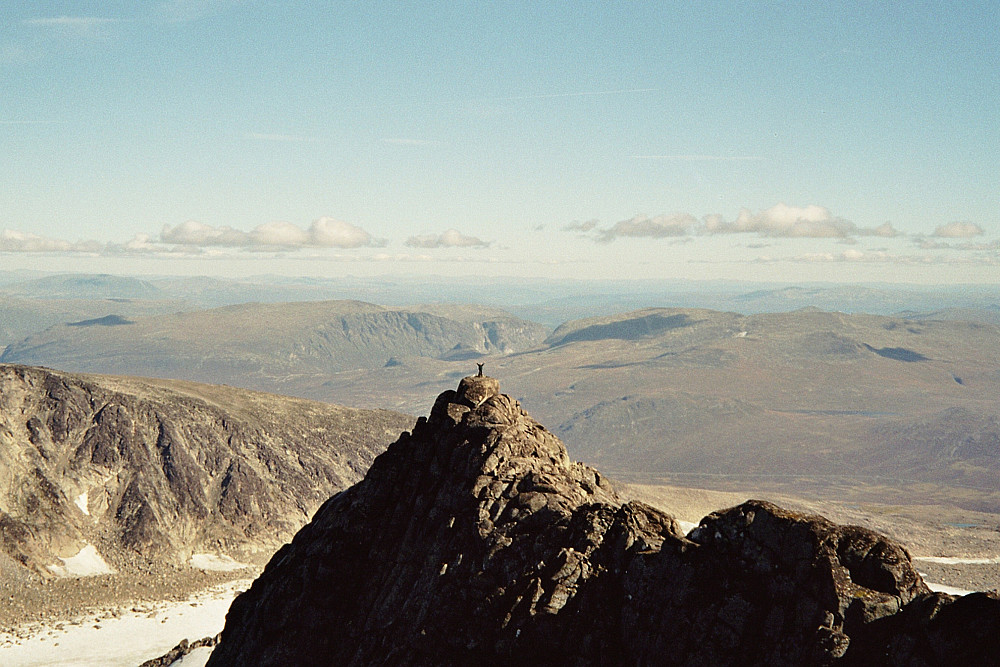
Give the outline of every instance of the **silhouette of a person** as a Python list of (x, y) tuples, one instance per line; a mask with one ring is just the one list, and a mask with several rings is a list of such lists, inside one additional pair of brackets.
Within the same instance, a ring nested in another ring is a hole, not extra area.
[(481, 363), (477, 362), (478, 369), (478, 373), (477, 377), (483, 377), (483, 371), (484, 363)]

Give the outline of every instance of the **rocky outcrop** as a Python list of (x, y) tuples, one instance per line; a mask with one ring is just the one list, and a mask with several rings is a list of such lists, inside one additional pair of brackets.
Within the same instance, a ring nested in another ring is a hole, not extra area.
[(207, 637), (191, 642), (184, 639), (168, 652), (156, 658), (148, 660), (140, 664), (139, 667), (168, 667), (183, 659), (187, 655), (200, 648), (213, 647), (217, 644), (219, 638), (217, 634), (216, 636)]
[(882, 667), (981, 665), (1000, 665), (1000, 594), (994, 591), (988, 593), (972, 593), (959, 598), (941, 593), (922, 596), (910, 603), (898, 614), (884, 617), (868, 625), (854, 639), (844, 661), (847, 666), (878, 665)]
[[(561, 665), (692, 664), (818, 665), (872, 659), (887, 648), (884, 619), (925, 617), (917, 607), (934, 597), (922, 582), (905, 549), (870, 531), (788, 511), (757, 500), (708, 516), (686, 537), (671, 516), (641, 503), (623, 501), (597, 470), (570, 461), (561, 442), (524, 412), (491, 378), (469, 377), (437, 399), (430, 414), (376, 459), (363, 481), (329, 499), (291, 543), (280, 549), (251, 588), (232, 604), (220, 642), (208, 664), (466, 665), (537, 664)], [(1000, 606), (989, 602), (986, 611), (996, 621)]]
[(223, 387), (174, 382), (66, 374), (37, 368), (0, 364), (0, 564), (18, 564), (37, 575), (76, 574), (184, 563), (196, 552), (252, 558), (255, 553), (267, 554), (294, 534), (328, 496), (356, 482), (373, 459), (411, 418), (386, 411), (358, 410)]

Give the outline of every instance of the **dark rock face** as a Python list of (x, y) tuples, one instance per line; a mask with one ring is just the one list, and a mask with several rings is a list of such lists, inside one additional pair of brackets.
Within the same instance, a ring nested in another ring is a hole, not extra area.
[[(429, 416), (377, 458), (363, 481), (330, 499), (292, 541), (278, 552), (251, 589), (233, 602), (222, 638), (208, 665), (471, 665), (531, 664), (554, 665), (823, 665), (881, 655), (896, 630), (879, 619), (926, 617), (916, 606), (933, 597), (912, 567), (906, 551), (886, 538), (859, 527), (838, 526), (822, 518), (792, 513), (755, 500), (708, 517), (686, 538), (672, 517), (642, 503), (623, 502), (597, 471), (569, 460), (561, 442), (532, 419), (490, 378), (470, 378), (438, 398)], [(983, 613), (999, 615), (1000, 608), (991, 597)], [(861, 649), (852, 650), (855, 636), (865, 638)]]
[(91, 543), (117, 569), (156, 563), (181, 564), (198, 551), (250, 556), (258, 552), (268, 553), (294, 534), (329, 495), (352, 484), (391, 438), (413, 419), (386, 411), (364, 411), (223, 387), (95, 376), (79, 376), (36, 368), (0, 365), (0, 558), (8, 557), (37, 575), (52, 576), (51, 568)]
[(987, 593), (972, 593), (956, 599), (952, 596), (941, 593), (922, 596), (905, 607), (901, 613), (880, 619), (868, 625), (853, 642), (844, 660), (847, 665), (875, 665), (893, 667), (925, 666), (992, 665), (1000, 664), (1000, 595), (994, 591)]

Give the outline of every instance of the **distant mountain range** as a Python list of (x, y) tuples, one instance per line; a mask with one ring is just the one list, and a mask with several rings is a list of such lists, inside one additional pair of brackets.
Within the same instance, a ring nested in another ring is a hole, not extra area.
[[(1000, 376), (1000, 294), (992, 287), (803, 286), (721, 283), (591, 282), (470, 279), (445, 281), (256, 278), (240, 281), (200, 278), (125, 278), (106, 276), (52, 276), (29, 280), (0, 280), (0, 333), (8, 337), (1, 360), (85, 372), (114, 373), (215, 382), (360, 407), (378, 406), (414, 414), (480, 362), (565, 440), (572, 455), (629, 479), (733, 488), (754, 484), (876, 490), (882, 498), (926, 495), (937, 484), (965, 507), (992, 511), (1000, 508), (1000, 491), (987, 481), (996, 474)], [(394, 303), (425, 298), (426, 305), (374, 305), (357, 297)], [(459, 297), (491, 305), (454, 304)], [(674, 307), (629, 309), (652, 303)]]
[[(491, 307), (451, 305), (393, 308), (352, 301), (244, 305), (169, 315), (113, 316), (58, 325), (6, 348), (1, 361), (50, 366), (80, 372), (110, 372), (218, 382), (361, 407), (380, 406), (411, 414), (481, 362), (565, 440), (573, 456), (626, 478), (726, 486), (727, 480), (771, 482), (804, 478), (913, 489), (917, 481), (978, 490), (957, 495), (965, 507), (1000, 512), (1000, 491), (990, 482), (1000, 470), (998, 415), (1000, 411), (1000, 328), (978, 320), (849, 314), (808, 308), (791, 312), (748, 315), (702, 309), (656, 308), (566, 322), (553, 331)], [(980, 444), (966, 447), (956, 437)]]
[(548, 332), (543, 326), (519, 319), (501, 311), (475, 306), (437, 305), (409, 308), (390, 308), (354, 301), (249, 304), (183, 313), (132, 318), (114, 315), (57, 325), (6, 348), (0, 362), (45, 365), (78, 372), (95, 372), (192, 379), (308, 396), (302, 387), (320, 387), (336, 373), (398, 365), (413, 357), (467, 361), (488, 354), (508, 354), (539, 346)]
[(820, 284), (794, 285), (725, 281), (593, 281), (473, 277), (457, 279), (434, 278), (297, 278), (278, 276), (257, 276), (238, 279), (203, 277), (136, 277), (89, 274), (44, 275), (0, 271), (0, 327), (7, 318), (7, 299), (21, 307), (27, 301), (67, 302), (38, 305), (41, 318), (34, 323), (23, 318), (19, 326), (7, 332), (0, 328), (0, 347), (58, 322), (44, 317), (46, 311), (86, 308), (89, 314), (75, 319), (95, 318), (110, 314), (128, 315), (127, 309), (144, 309), (148, 312), (180, 312), (253, 302), (270, 303), (298, 301), (359, 300), (400, 308), (423, 303), (474, 303), (499, 308), (552, 329), (569, 320), (620, 313), (648, 307), (704, 308), (745, 313), (785, 312), (814, 306), (824, 310), (888, 315), (929, 313), (949, 309), (960, 309), (962, 319), (1000, 324), (1000, 294), (996, 286), (945, 286)]

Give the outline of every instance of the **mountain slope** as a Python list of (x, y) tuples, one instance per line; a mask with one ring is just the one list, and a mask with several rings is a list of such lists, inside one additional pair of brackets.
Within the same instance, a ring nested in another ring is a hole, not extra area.
[(297, 530), (327, 496), (355, 482), (393, 435), (412, 421), (407, 417), (386, 411), (351, 409), (224, 387), (117, 377), (75, 375), (22, 366), (0, 365), (0, 518), (2, 555), (39, 574), (74, 573), (70, 563), (82, 560), (120, 570), (184, 563), (196, 552), (252, 558), (257, 553), (267, 553)]
[[(757, 500), (709, 515), (685, 538), (671, 516), (641, 503), (623, 501), (598, 471), (570, 461), (561, 442), (527, 414), (488, 377), (468, 377), (438, 398), (430, 414), (377, 458), (362, 482), (330, 499), (233, 604), (209, 667), (250, 664), (425, 665), (776, 665), (869, 664), (889, 655), (891, 664), (916, 664), (944, 646), (1000, 629), (1000, 598), (983, 596), (949, 606), (953, 598), (930, 594), (902, 547), (864, 528), (836, 525), (820, 517), (797, 514)], [(996, 636), (984, 643), (957, 648), (956, 659), (981, 660), (997, 648)], [(907, 614), (888, 638), (877, 620)], [(929, 622), (940, 609), (956, 627)], [(976, 629), (960, 627), (971, 611), (978, 616)], [(912, 634), (909, 645), (892, 645), (892, 636)]]

